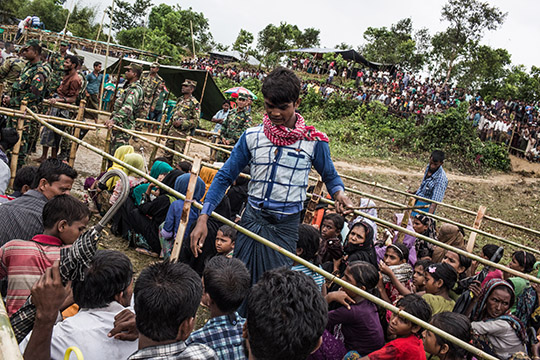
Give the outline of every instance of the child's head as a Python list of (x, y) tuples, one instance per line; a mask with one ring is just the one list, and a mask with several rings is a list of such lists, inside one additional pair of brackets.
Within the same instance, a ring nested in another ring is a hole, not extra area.
[(398, 265), (402, 264), (408, 261), (409, 255), (409, 249), (402, 243), (398, 243), (396, 244), (392, 244), (387, 247), (383, 260), (385, 264), (389, 266)]
[(299, 225), (299, 230), (296, 254), (300, 257), (307, 261), (312, 262), (315, 260), (317, 251), (318, 251), (320, 243), (320, 235), (316, 228), (310, 225), (304, 224)]
[(456, 272), (460, 275), (464, 273), (471, 265), (472, 263), (471, 259), (465, 256), (449, 250), (446, 253), (442, 261), (442, 262), (447, 264), (453, 267)]
[(325, 215), (322, 220), (320, 231), (321, 231), (321, 235), (323, 239), (341, 238), (340, 235), (344, 225), (344, 217), (336, 213), (331, 213)]
[(532, 254), (525, 251), (517, 251), (513, 253), (511, 263), (509, 264), (509, 268), (525, 273), (530, 273), (534, 269), (534, 265), (537, 259)]
[(417, 214), (413, 219), (412, 223), (414, 231), (419, 234), (423, 234), (428, 228), (430, 223), (430, 218), (426, 216), (421, 214)]
[(415, 287), (416, 291), (423, 291), (425, 288), (426, 279), (425, 277), (425, 273), (427, 270), (428, 266), (432, 264), (430, 260), (421, 260), (417, 261), (414, 267), (413, 279), (413, 283)]
[(17, 171), (16, 174), (13, 185), (13, 190), (19, 192), (23, 194), (27, 191), (31, 189), (34, 183), (37, 172), (37, 167), (33, 166), (24, 166)]
[(451, 290), (454, 286), (457, 279), (457, 274), (453, 267), (446, 263), (436, 263), (428, 266), (425, 272), (426, 283), (425, 286), (426, 293), (433, 294), (437, 294), (441, 291), (447, 291)]
[[(485, 259), (490, 260), (491, 260), (496, 263), (497, 263), (502, 259), (504, 252), (504, 248), (498, 246), (493, 244), (488, 244), (482, 247), (482, 254)], [(492, 260), (493, 257), (497, 252), (497, 256)], [(497, 251), (501, 249), (499, 252)]]
[(262, 91), (265, 101), (268, 101), (274, 105), (279, 106), (297, 102), (299, 98), (301, 86), (300, 85), (300, 81), (294, 72), (283, 67), (277, 67), (266, 77), (263, 83), (261, 91)]
[(226, 314), (231, 313), (237, 310), (244, 300), (250, 288), (250, 275), (244, 263), (238, 259), (221, 256), (216, 256), (209, 260), (206, 265), (203, 274), (203, 282), (204, 286), (203, 297), (203, 302), (212, 307), (213, 303), (221, 313)]
[[(433, 316), (430, 323), (443, 331), (468, 343), (472, 340), (472, 333), (471, 324), (468, 318), (464, 315), (452, 312), (442, 312)], [(423, 337), (424, 348), (426, 352), (437, 356), (446, 360), (463, 359), (468, 353), (466, 350), (448, 341), (428, 330), (426, 330)]]
[[(376, 287), (378, 283), (379, 279), (379, 273), (377, 268), (373, 265), (367, 262), (363, 261), (354, 261), (349, 263), (344, 272), (343, 280), (361, 289), (371, 293)], [(351, 297), (357, 297), (357, 294), (345, 288), (344, 291)]]
[(65, 194), (56, 196), (46, 203), (43, 209), (42, 216), (43, 220), (44, 232), (48, 235), (56, 236), (65, 244), (73, 244), (84, 230), (88, 224), (90, 212), (84, 203), (70, 195)]
[(270, 360), (286, 359), (297, 360), (305, 359), (318, 348), (327, 322), (327, 304), (313, 279), (300, 272), (290, 270), (283, 267), (265, 272), (257, 283), (252, 288), (248, 296), (247, 317), (243, 335), (247, 338), (246, 345), (252, 358)]
[[(430, 305), (421, 297), (415, 294), (408, 294), (399, 300), (396, 305), (399, 309), (404, 311), (417, 318), (426, 322), (430, 320), (432, 312)], [(389, 322), (388, 331), (388, 335), (394, 335), (398, 337), (407, 337), (413, 334), (420, 337), (423, 330), (420, 326), (413, 323), (405, 319), (394, 313), (393, 313)]]
[(222, 225), (218, 230), (215, 242), (216, 250), (218, 254), (227, 254), (231, 252), (234, 248), (237, 232), (235, 229), (227, 225)]

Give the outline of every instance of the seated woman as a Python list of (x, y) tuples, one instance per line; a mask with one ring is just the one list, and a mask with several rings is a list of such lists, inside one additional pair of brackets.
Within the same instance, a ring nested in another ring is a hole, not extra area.
[[(141, 154), (132, 153), (128, 154), (124, 157), (124, 162), (129, 165), (141, 171), (144, 171), (144, 165), (145, 161)], [(126, 168), (121, 168), (128, 176), (130, 188), (132, 188), (140, 184), (144, 179), (136, 173)], [(109, 200), (109, 204), (112, 205), (117, 201), (123, 189), (123, 184), (119, 179), (115, 185), (111, 196)]]
[[(460, 248), (464, 246), (464, 241), (462, 229), (455, 225), (451, 224), (443, 224), (439, 229), (438, 236), (437, 240), (452, 246)], [(446, 249), (434, 245), (432, 260), (435, 263), (442, 262), (447, 251)]]
[(526, 334), (524, 326), (519, 319), (514, 316), (509, 314), (509, 310), (512, 306), (515, 300), (515, 295), (512, 286), (506, 281), (499, 279), (492, 279), (485, 284), (481, 289), (477, 286), (472, 286), (471, 289), (475, 294), (473, 299), (474, 305), (471, 317), (474, 341), (475, 346), (490, 354), (502, 359), (509, 359), (514, 353), (526, 351)]
[[(157, 158), (150, 170), (150, 176), (155, 179), (162, 180), (165, 176), (167, 174), (173, 170), (172, 166), (166, 162), (158, 159)], [(132, 192), (132, 196), (134, 200), (135, 205), (139, 206), (144, 199), (148, 199), (150, 196), (149, 188), (150, 190), (150, 183), (144, 183), (135, 187)]]

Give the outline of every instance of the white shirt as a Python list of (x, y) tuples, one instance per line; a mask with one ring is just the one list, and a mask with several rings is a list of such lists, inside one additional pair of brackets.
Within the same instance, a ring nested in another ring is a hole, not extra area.
[(509, 359), (511, 355), (517, 352), (522, 352), (526, 351), (524, 344), (520, 340), (511, 326), (506, 320), (493, 320), (491, 321), (482, 321), (472, 322), (471, 325), (473, 331), (481, 335), (487, 335), (495, 351), (497, 356), (503, 359)]
[[(108, 337), (107, 334), (114, 328), (114, 317), (126, 308), (114, 300), (107, 307), (95, 309), (82, 309), (75, 315), (63, 321), (56, 324), (53, 329), (51, 344), (51, 360), (63, 360), (66, 349), (72, 346), (78, 347), (83, 354), (85, 360), (125, 360), (132, 354), (138, 350), (138, 340), (134, 341), (123, 341)], [(19, 345), (21, 352), (23, 354), (31, 335), (31, 332)], [(73, 352), (69, 359), (77, 359)], [(129, 307), (127, 309), (134, 310)]]

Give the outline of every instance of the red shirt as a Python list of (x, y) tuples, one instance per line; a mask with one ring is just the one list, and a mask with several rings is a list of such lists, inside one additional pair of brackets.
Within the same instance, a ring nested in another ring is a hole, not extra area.
[(426, 360), (426, 355), (424, 349), (422, 340), (415, 335), (410, 335), (409, 337), (403, 338), (398, 338), (388, 343), (381, 349), (371, 353), (368, 356), (370, 360)]
[(63, 245), (60, 239), (53, 236), (45, 235), (36, 235), (30, 240), (12, 240), (8, 242), (0, 248), (0, 278), (8, 277), (8, 287), (6, 301), (8, 315), (15, 313), (25, 302), (34, 283), (39, 279), (46, 269), (52, 266), (54, 262), (60, 258), (60, 250)]
[(56, 92), (61, 97), (65, 98), (76, 97), (80, 91), (82, 86), (82, 82), (80, 77), (78, 73), (74, 72), (73, 74), (68, 74), (64, 76), (61, 83)]

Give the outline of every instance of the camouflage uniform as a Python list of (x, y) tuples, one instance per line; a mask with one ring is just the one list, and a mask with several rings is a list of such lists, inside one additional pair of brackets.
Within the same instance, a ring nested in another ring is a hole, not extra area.
[[(20, 108), (22, 101), (27, 101), (27, 105), (33, 112), (38, 112), (44, 97), (47, 86), (47, 71), (43, 68), (43, 62), (39, 61), (34, 64), (28, 62), (21, 73), (18, 81), (13, 83), (11, 90), (12, 93), (10, 101), (10, 108)], [(19, 164), (23, 163), (26, 156), (38, 141), (40, 124), (34, 120), (25, 120), (25, 129), (29, 129), (23, 132), (21, 145), (22, 145), (19, 157)]]
[[(221, 134), (222, 144), (223, 140), (227, 140), (229, 145), (234, 145), (238, 140), (245, 130), (252, 126), (252, 119), (249, 111), (247, 107), (246, 107), (241, 110), (237, 108), (230, 110), (227, 117), (223, 122), (221, 131), (220, 136)], [(227, 154), (222, 152), (218, 152), (217, 157), (217, 161), (224, 162), (227, 158)]]
[(140, 79), (141, 85), (143, 89), (144, 93), (144, 102), (143, 107), (141, 110), (141, 114), (143, 118), (147, 118), (151, 107), (155, 108), (160, 93), (159, 86), (164, 81), (157, 73), (155, 77), (150, 75), (150, 71), (144, 71)]
[(26, 65), (27, 61), (16, 56), (9, 56), (0, 67), (0, 83), (5, 83), (4, 92), (8, 94), (11, 92), (11, 85), (19, 79), (20, 74)]
[[(135, 126), (135, 121), (142, 107), (144, 94), (142, 87), (139, 81), (129, 84), (118, 96), (115, 102), (113, 111), (111, 115), (111, 120), (113, 120), (117, 126), (127, 129), (133, 129)], [(131, 136), (123, 132), (114, 130), (112, 132), (111, 146), (110, 153), (113, 154), (117, 148), (123, 145), (128, 145)]]
[[(199, 103), (195, 97), (191, 96), (187, 100), (183, 97), (179, 98), (175, 107), (171, 118), (165, 129), (165, 133), (170, 136), (179, 137), (184, 137), (189, 134), (199, 125), (200, 111)], [(185, 143), (177, 140), (167, 139), (166, 146), (179, 152), (184, 152)], [(172, 161), (174, 157), (172, 153), (168, 153), (165, 156)], [(173, 123), (176, 121), (180, 121), (180, 126), (176, 127)]]
[(62, 79), (64, 75), (64, 65), (65, 57), (59, 53), (53, 53), (49, 59), (49, 63), (53, 71), (49, 85), (49, 91), (51, 94), (55, 92), (58, 87), (60, 86)]

